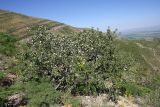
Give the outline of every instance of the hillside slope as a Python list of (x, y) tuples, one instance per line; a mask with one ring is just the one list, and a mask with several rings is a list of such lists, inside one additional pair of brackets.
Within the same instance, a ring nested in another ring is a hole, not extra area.
[(54, 31), (53, 32), (58, 30), (63, 33), (66, 31), (66, 32), (79, 31), (79, 29), (77, 29), (68, 25), (58, 22), (45, 19), (37, 18), (36, 18), (29, 16), (24, 15), (12, 12), (3, 10), (0, 10), (0, 32), (3, 32), (11, 34), (18, 36), (18, 38), (24, 38), (28, 36), (27, 33), (27, 28), (32, 27), (30, 26), (41, 25), (47, 25), (49, 27), (50, 31)]

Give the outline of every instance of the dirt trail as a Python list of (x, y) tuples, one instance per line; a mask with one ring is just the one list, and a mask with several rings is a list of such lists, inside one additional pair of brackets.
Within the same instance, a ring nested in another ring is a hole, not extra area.
[(144, 46), (140, 43), (135, 43), (141, 48), (149, 49), (151, 52), (153, 49), (154, 48)]
[(11, 13), (9, 12), (2, 12), (4, 13), (0, 13), (0, 15), (2, 15), (6, 13)]
[(67, 26), (65, 25), (59, 25), (61, 26), (56, 26), (51, 28), (51, 30), (58, 30), (63, 28)]

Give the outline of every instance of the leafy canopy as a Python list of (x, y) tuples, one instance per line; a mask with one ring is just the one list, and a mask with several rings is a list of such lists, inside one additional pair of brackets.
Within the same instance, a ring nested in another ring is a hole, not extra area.
[(129, 66), (123, 60), (121, 56), (117, 51), (116, 46), (114, 42), (116, 34), (116, 32), (112, 32), (109, 28), (106, 33), (100, 31), (91, 29), (92, 30), (86, 30), (82, 32), (65, 35), (58, 35), (51, 33), (47, 32), (47, 27), (43, 26), (39, 26), (31, 32), (33, 36), (31, 40), (28, 44), (28, 49), (23, 53), (22, 62), (23, 60), (22, 66), (23, 80), (26, 81), (34, 80), (38, 81), (41, 77), (48, 78), (52, 81), (53, 85), (56, 90), (61, 90), (65, 91), (70, 90), (72, 94), (90, 94), (107, 92), (110, 86), (114, 87), (122, 81), (121, 75), (123, 71), (127, 70)]

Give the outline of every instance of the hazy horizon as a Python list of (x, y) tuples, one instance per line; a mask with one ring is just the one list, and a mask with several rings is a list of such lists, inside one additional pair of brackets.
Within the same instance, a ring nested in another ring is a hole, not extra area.
[(114, 29), (117, 28), (121, 31), (137, 28), (141, 28), (145, 27), (154, 26), (160, 25), (160, 20), (159, 22), (160, 16), (160, 1), (158, 0), (127, 0), (115, 1), (117, 0), (83, 0), (79, 1), (71, 0), (47, 0), (43, 1), (33, 0), (28, 1), (10, 0), (3, 0), (5, 1), (0, 1), (0, 9), (7, 10), (20, 13), (31, 16), (48, 19), (65, 23), (66, 24), (77, 27), (93, 27), (101, 29), (99, 30), (104, 30), (109, 26)]

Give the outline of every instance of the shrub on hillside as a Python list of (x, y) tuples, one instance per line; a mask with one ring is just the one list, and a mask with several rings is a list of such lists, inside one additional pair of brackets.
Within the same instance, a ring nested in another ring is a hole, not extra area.
[(28, 44), (28, 48), (23, 54), (22, 60), (23, 62), (21, 68), (24, 77), (23, 80), (26, 81), (34, 80), (37, 81), (42, 77), (49, 78), (52, 82), (55, 89), (58, 90), (66, 91), (70, 90), (72, 94), (77, 95), (75, 94), (85, 95), (102, 93), (107, 92), (111, 89), (115, 90), (118, 88), (116, 84), (119, 84), (122, 80), (121, 76), (123, 71), (129, 70), (129, 64), (127, 64), (118, 52), (114, 43), (116, 33), (108, 29), (106, 33), (99, 31), (93, 29), (84, 31), (79, 33), (74, 33), (71, 35), (56, 35), (48, 32), (46, 26), (39, 26), (36, 30), (32, 31), (33, 36), (31, 40)]

